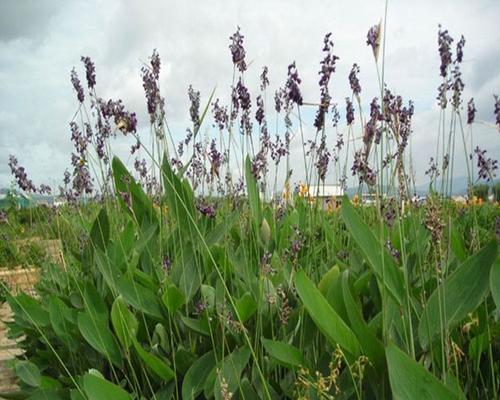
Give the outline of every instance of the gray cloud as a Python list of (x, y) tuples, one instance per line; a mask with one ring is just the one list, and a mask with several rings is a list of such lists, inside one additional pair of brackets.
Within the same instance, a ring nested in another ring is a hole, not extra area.
[[(317, 82), (323, 35), (332, 30), (336, 52), (340, 57), (336, 74), (331, 85), (334, 100), (344, 107), (344, 97), (349, 94), (347, 76), (354, 61), (361, 65), (360, 77), (365, 110), (372, 98), (379, 93), (376, 71), (371, 52), (365, 45), (366, 30), (383, 17), (384, 1), (312, 1), (306, 6), (299, 0), (287, 2), (258, 0), (253, 2), (223, 1), (199, 2), (94, 0), (58, 2), (2, 2), (0, 37), (0, 186), (8, 185), (11, 178), (7, 165), (8, 153), (16, 154), (37, 184), (60, 178), (70, 159), (71, 145), (68, 125), (77, 107), (69, 80), (69, 72), (74, 65), (84, 78), (79, 55), (90, 55), (96, 63), (98, 92), (103, 98), (122, 98), (127, 108), (138, 112), (140, 124), (146, 135), (147, 118), (140, 74), (142, 64), (156, 47), (162, 58), (161, 89), (166, 97), (168, 118), (176, 138), (180, 138), (189, 124), (187, 89), (189, 83), (202, 92), (202, 104), (207, 101), (210, 92), (217, 85), (216, 95), (227, 103), (232, 74), (228, 42), (229, 36), (239, 24), (244, 34), (248, 58), (252, 62), (245, 80), (256, 96), (258, 87), (258, 77), (263, 65), (269, 65), (271, 85), (268, 96), (270, 102), (273, 90), (284, 83), (287, 65), (295, 59), (302, 79), (304, 99), (316, 102), (319, 96)], [(414, 99), (416, 107), (413, 142), (414, 158), (420, 179), (436, 144), (439, 111), (435, 105), (436, 89), (440, 83), (437, 47), (437, 24), (442, 23), (457, 40), (462, 32), (467, 40), (463, 73), (466, 85), (465, 100), (474, 95), (481, 120), (493, 122), (493, 93), (500, 91), (500, 59), (497, 22), (500, 18), (500, 7), (496, 1), (448, 1), (390, 2), (386, 34), (387, 46), (385, 74), (388, 86), (406, 99)], [(498, 132), (489, 126), (478, 124), (473, 133), (493, 157), (499, 158)], [(127, 159), (128, 138), (117, 138), (114, 148)], [(304, 110), (306, 131), (310, 132), (315, 109)], [(465, 165), (457, 159), (456, 174), (465, 174)], [(301, 153), (297, 150), (293, 155), (300, 161)], [(297, 137), (295, 146), (301, 146)]]

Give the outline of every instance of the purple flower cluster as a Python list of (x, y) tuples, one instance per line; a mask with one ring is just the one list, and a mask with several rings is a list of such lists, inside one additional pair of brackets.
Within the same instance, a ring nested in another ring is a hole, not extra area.
[(206, 217), (211, 219), (215, 218), (216, 214), (216, 210), (214, 206), (210, 205), (203, 201), (200, 201), (196, 206), (197, 210), (203, 215)]
[(145, 159), (139, 160), (137, 157), (134, 162), (134, 169), (138, 172), (140, 177), (142, 178), (146, 178), (148, 170), (146, 161)]
[(478, 179), (483, 179), (487, 181), (491, 181), (496, 175), (494, 171), (498, 169), (497, 161), (486, 157), (486, 150), (481, 150), (478, 146), (474, 151), (477, 157)]
[(281, 139), (278, 135), (276, 135), (276, 139), (275, 141), (271, 143), (271, 157), (275, 164), (275, 166), (279, 164), (282, 157), (287, 156), (288, 152), (287, 148)]
[(474, 103), (474, 99), (472, 97), (467, 104), (467, 124), (469, 124), (469, 125), (473, 123), (475, 119), (475, 117), (477, 110)]
[[(159, 81), (159, 77), (161, 62), (159, 55), (156, 50), (154, 50), (150, 59), (150, 65), (141, 67), (141, 72), (145, 94), (147, 102), (147, 107), (151, 124), (157, 122), (158, 126), (162, 126), (165, 115), (165, 99), (160, 95)], [(157, 135), (161, 136), (161, 133), (157, 132)]]
[(41, 184), (39, 189), (39, 193), (43, 195), (44, 194), (50, 195), (52, 191), (51, 187), (45, 184)]
[(461, 96), (465, 85), (464, 84), (461, 78), (461, 73), (458, 64), (456, 64), (452, 72), (452, 81), (450, 87), (452, 91), (452, 105), (457, 111), (460, 106), (462, 101)]
[(494, 113), (496, 121), (496, 124), (499, 130), (500, 130), (500, 96), (494, 95), (495, 102), (494, 109)]
[(268, 73), (268, 67), (264, 65), (263, 70), (260, 76), (260, 87), (261, 91), (263, 91), (267, 88), (269, 84)]
[(114, 101), (109, 99), (106, 103), (103, 100), (99, 99), (100, 110), (104, 118), (108, 119), (109, 118), (113, 117), (117, 128), (121, 130), (125, 135), (128, 133), (135, 133), (137, 129), (137, 119), (135, 113), (131, 113), (125, 110), (124, 106), (121, 100)]
[(250, 93), (244, 84), (241, 78), (240, 78), (237, 84), (236, 89), (237, 98), (239, 106), (242, 110), (240, 124), (241, 133), (244, 134), (251, 135), (252, 130), (251, 113), (251, 98)]
[(81, 59), (85, 67), (87, 83), (89, 89), (93, 89), (96, 85), (96, 81), (95, 66), (91, 59), (87, 55), (87, 57), (82, 56)]
[(193, 124), (194, 128), (194, 132), (197, 132), (200, 126), (200, 118), (199, 114), (200, 104), (200, 92), (193, 89), (192, 85), (190, 85), (188, 89), (188, 94), (190, 102), (190, 110), (189, 108), (191, 120)]
[(226, 128), (228, 128), (229, 117), (228, 116), (227, 106), (220, 106), (219, 103), (219, 99), (215, 99), (217, 100), (211, 105), (213, 106), (212, 111), (215, 124), (214, 126), (217, 126), (220, 131), (222, 131)]
[(18, 161), (16, 157), (10, 154), (8, 164), (11, 170), (11, 172), (14, 176), (16, 180), (18, 187), (22, 190), (26, 192), (31, 192), (36, 193), (36, 188), (32, 181), (28, 177), (24, 167), (18, 165)]
[(354, 156), (354, 161), (352, 167), (351, 166), (352, 175), (355, 176), (357, 175), (359, 178), (360, 183), (366, 182), (369, 186), (374, 186), (376, 182), (376, 174), (374, 170), (369, 166), (368, 161), (366, 156), (362, 150), (357, 150)]
[(456, 61), (457, 63), (461, 63), (463, 59), (463, 50), (466, 41), (463, 35), (461, 35), (461, 37), (459, 41), (457, 42), (456, 51)]
[(438, 167), (436, 162), (435, 162), (433, 157), (431, 157), (429, 161), (429, 168), (425, 171), (425, 175), (427, 175), (429, 176), (431, 181), (435, 180), (440, 174), (439, 171)]
[(444, 79), (447, 75), (447, 70), (449, 66), (452, 62), (452, 56), (451, 45), (454, 39), (449, 35), (448, 30), (442, 30), (441, 24), (439, 25), (438, 38), (438, 47), (441, 61), (440, 68), (440, 74)]
[(366, 44), (370, 46), (371, 46), (375, 59), (376, 60), (378, 59), (378, 55), (380, 44), (380, 39), (381, 25), (380, 23), (375, 25), (370, 28), (367, 34), (367, 39)]
[(244, 72), (247, 67), (245, 61), (245, 54), (246, 56), (245, 50), (243, 46), (243, 42), (244, 36), (240, 32), (240, 27), (238, 26), (236, 31), (230, 38), (231, 42), (229, 48), (231, 52), (233, 64), (241, 71), (239, 72)]
[(303, 104), (303, 100), (299, 85), (300, 85), (301, 81), (299, 77), (297, 68), (295, 62), (294, 62), (288, 66), (288, 76), (287, 81), (285, 87), (287, 100), (300, 106)]
[(85, 97), (84, 96), (84, 91), (79, 78), (76, 72), (76, 71), (74, 67), (71, 71), (71, 82), (73, 86), (73, 87), (77, 94), (77, 98), (80, 103), (83, 103)]
[(354, 121), (354, 112), (355, 112), (353, 103), (352, 102), (349, 98), (346, 97), (346, 117), (347, 125), (351, 125)]
[(331, 98), (328, 86), (331, 76), (335, 72), (336, 66), (336, 61), (340, 58), (335, 55), (332, 52), (334, 44), (331, 38), (331, 32), (324, 36), (324, 46), (322, 50), (325, 54), (324, 59), (320, 62), (321, 68), (318, 73), (320, 76), (319, 84), (320, 88), (320, 104), (315, 117), (314, 125), (319, 132), (324, 127), (325, 115), (330, 105)]
[(354, 95), (358, 96), (361, 92), (361, 88), (359, 80), (357, 75), (360, 73), (360, 67), (355, 63), (354, 63), (351, 70), (349, 74), (349, 83)]
[(222, 157), (221, 153), (217, 150), (216, 143), (215, 139), (212, 139), (210, 147), (209, 158), (211, 166), (211, 178), (212, 180), (215, 175), (218, 179), (219, 178), (219, 174), (220, 168), (222, 164)]
[(323, 135), (320, 146), (319, 146), (317, 154), (318, 154), (318, 158), (316, 162), (316, 168), (320, 179), (323, 183), (325, 181), (331, 154), (326, 147), (325, 136)]

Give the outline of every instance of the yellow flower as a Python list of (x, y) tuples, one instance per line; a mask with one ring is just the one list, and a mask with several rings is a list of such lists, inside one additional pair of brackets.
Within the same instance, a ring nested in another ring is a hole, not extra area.
[(300, 183), (299, 188), (299, 196), (301, 197), (305, 197), (309, 194), (309, 190), (308, 186), (302, 183)]
[(355, 205), (358, 205), (359, 203), (359, 197), (356, 193), (353, 197), (351, 202)]

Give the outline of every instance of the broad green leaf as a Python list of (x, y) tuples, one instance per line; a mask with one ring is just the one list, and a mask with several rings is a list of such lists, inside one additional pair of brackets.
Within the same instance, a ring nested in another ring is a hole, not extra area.
[(295, 279), (295, 285), (300, 298), (309, 314), (321, 332), (325, 335), (332, 346), (338, 344), (354, 356), (359, 356), (361, 353), (360, 345), (356, 337), (352, 331), (335, 311), (309, 278), (308, 278), (303, 270), (297, 272)]
[(436, 288), (429, 298), (421, 317), (418, 329), (418, 333), (421, 345), (426, 348), (430, 342), (440, 333), (442, 325), (441, 321), (443, 311), (445, 315), (446, 327), (451, 330), (455, 326), (470, 313), (476, 309), (488, 293), (491, 267), (497, 257), (497, 242), (492, 242), (462, 263), (447, 279), (441, 288)]
[(235, 210), (228, 215), (206, 235), (206, 239), (205, 240), (208, 247), (220, 243), (233, 226), (236, 221), (240, 215), (240, 210)]
[(146, 363), (147, 367), (151, 369), (161, 379), (166, 382), (170, 381), (175, 375), (174, 371), (159, 357), (153, 354), (148, 352), (142, 348), (140, 344), (134, 338), (134, 347), (141, 359)]
[(134, 315), (128, 308), (121, 296), (118, 296), (113, 303), (111, 311), (111, 319), (115, 334), (123, 347), (128, 349), (136, 337), (138, 329), (138, 322)]
[(261, 341), (267, 353), (273, 358), (281, 364), (287, 367), (296, 368), (300, 368), (301, 366), (305, 366), (305, 361), (302, 353), (300, 350), (293, 346), (280, 341), (276, 341), (263, 338), (262, 337)]
[(196, 319), (182, 316), (181, 317), (182, 322), (189, 328), (195, 332), (199, 333), (206, 336), (210, 336), (210, 332), (208, 322), (206, 316), (202, 315), (200, 319)]
[(162, 297), (162, 300), (169, 312), (169, 313), (174, 314), (181, 306), (185, 304), (185, 298), (183, 294), (174, 284), (169, 284), (165, 292)]
[(245, 177), (247, 190), (251, 213), (254, 225), (256, 229), (260, 228), (262, 221), (262, 211), (257, 182), (252, 172), (252, 165), (248, 154), (246, 158), (245, 171)]
[(107, 216), (106, 209), (103, 207), (100, 211), (92, 226), (90, 234), (90, 238), (94, 249), (98, 248), (102, 250), (106, 248), (107, 244), (109, 241), (110, 230), (109, 225), (109, 220)]
[[(235, 393), (240, 383), (240, 378), (243, 371), (249, 360), (251, 352), (249, 346), (243, 346), (235, 350), (221, 361), (217, 365), (210, 374), (214, 374), (215, 382), (212, 390), (216, 400), (221, 400), (221, 384), (223, 380), (226, 383), (230, 392)], [(217, 370), (220, 372), (217, 374)]]
[(241, 322), (245, 322), (254, 315), (257, 309), (257, 304), (250, 293), (251, 292), (246, 292), (241, 298), (237, 300), (235, 305), (239, 317)]
[(83, 378), (83, 387), (86, 394), (88, 396), (88, 400), (132, 400), (132, 398), (124, 389), (117, 385), (102, 378), (92, 374), (88, 373)]
[(338, 266), (339, 265), (334, 265), (332, 268), (325, 273), (318, 284), (318, 288), (322, 294), (326, 296), (330, 287), (340, 274), (340, 270)]
[(91, 283), (87, 283), (84, 288), (83, 292), (84, 306), (87, 312), (94, 318), (98, 318), (103, 319), (107, 321), (109, 317), (109, 311), (107, 306), (103, 299), (99, 293), (96, 289)]
[[(115, 156), (112, 161), (112, 167), (116, 192), (117, 192), (119, 201), (123, 208), (135, 217), (140, 225), (146, 216), (151, 221), (156, 220), (156, 215), (153, 210), (153, 205), (151, 200), (144, 192), (141, 186), (135, 180), (120, 160)], [(130, 205), (125, 203), (123, 199), (124, 195), (130, 197)]]
[(389, 373), (389, 378), (394, 399), (423, 400), (439, 400), (456, 399), (460, 398), (451, 391), (433, 375), (393, 344), (386, 347), (386, 354)]
[(25, 321), (39, 328), (43, 328), (48, 326), (50, 322), (48, 313), (37, 300), (23, 293), (21, 293), (16, 296), (8, 296), (7, 299), (10, 306), (16, 317), (20, 317)]
[(41, 375), (39, 370), (37, 366), (33, 363), (29, 361), (23, 361), (17, 361), (15, 364), (15, 373), (22, 381), (30, 386), (35, 387), (39, 387), (41, 384)]
[(155, 293), (134, 281), (129, 275), (124, 275), (117, 283), (117, 289), (125, 301), (136, 309), (152, 316), (158, 319), (162, 319), (162, 314), (158, 296)]
[(68, 307), (62, 300), (55, 296), (51, 296), (49, 300), (49, 315), (51, 324), (54, 331), (59, 337), (63, 339), (67, 342), (71, 337), (71, 333), (74, 327), (70, 321), (74, 318), (71, 314), (75, 313), (76, 318), (76, 310)]
[(188, 400), (194, 400), (201, 392), (208, 376), (215, 365), (216, 361), (213, 351), (206, 353), (193, 363), (185, 375), (182, 385), (182, 398)]
[(374, 364), (378, 373), (380, 368), (386, 368), (383, 364), (384, 356), (384, 348), (382, 344), (372, 332), (363, 318), (363, 316), (359, 307), (356, 303), (349, 287), (348, 276), (349, 278), (348, 271), (344, 271), (342, 279), (342, 287), (344, 303), (345, 305), (351, 328), (356, 335), (363, 350), (364, 354), (366, 354), (370, 362)]
[(381, 241), (375, 237), (370, 228), (361, 218), (354, 209), (347, 197), (345, 197), (342, 204), (341, 211), (343, 220), (354, 239), (363, 252), (379, 281), (387, 288), (389, 292), (400, 305), (404, 305), (405, 291), (405, 286), (402, 272), (387, 251), (384, 246), (381, 245)]
[(174, 172), (171, 167), (167, 155), (165, 154), (163, 159), (162, 170), (162, 177), (165, 189), (165, 196), (169, 210), (169, 214), (175, 219), (179, 226), (185, 233), (190, 234), (193, 229), (193, 221), (195, 221), (194, 194), (186, 181), (181, 180)]
[(122, 364), (122, 359), (120, 349), (108, 326), (106, 321), (99, 318), (92, 318), (88, 313), (79, 313), (78, 318), (78, 327), (83, 337), (91, 346), (102, 354), (115, 365), (121, 368)]
[(492, 295), (493, 298), (496, 305), (497, 309), (500, 309), (500, 259), (497, 257), (493, 266), (490, 273), (490, 287)]

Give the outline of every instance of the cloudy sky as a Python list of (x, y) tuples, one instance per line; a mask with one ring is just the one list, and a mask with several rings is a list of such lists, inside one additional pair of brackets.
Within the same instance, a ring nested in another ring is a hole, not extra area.
[[(288, 64), (295, 59), (303, 82), (303, 96), (306, 101), (318, 102), (317, 76), (324, 33), (333, 32), (336, 53), (340, 58), (331, 86), (334, 100), (344, 106), (344, 99), (349, 93), (347, 76), (354, 61), (361, 66), (362, 96), (367, 103), (379, 92), (372, 52), (365, 44), (367, 29), (383, 18), (385, 1), (379, 0), (280, 1), (270, 0), (234, 1), (154, 1), (96, 0), (90, 1), (0, 0), (0, 187), (8, 186), (12, 180), (7, 163), (9, 154), (15, 154), (35, 183), (59, 184), (65, 168), (69, 166), (72, 147), (68, 124), (78, 108), (68, 74), (74, 65), (84, 78), (80, 55), (88, 55), (95, 61), (97, 72), (97, 92), (103, 98), (123, 99), (126, 108), (137, 112), (142, 133), (147, 131), (148, 120), (139, 69), (156, 47), (162, 59), (161, 89), (166, 98), (167, 118), (176, 138), (180, 140), (189, 124), (187, 89), (190, 83), (202, 93), (202, 105), (216, 85), (216, 96), (226, 100), (231, 82), (232, 66), (228, 45), (230, 36), (239, 24), (245, 37), (247, 60), (251, 62), (246, 79), (255, 99), (258, 89), (258, 77), (264, 64), (270, 69), (271, 92), (284, 83)], [(423, 172), (435, 150), (439, 113), (435, 100), (437, 87), (440, 83), (436, 33), (440, 22), (457, 41), (462, 33), (467, 39), (463, 64), (464, 98), (475, 97), (479, 123), (473, 126), (475, 140), (494, 158), (500, 158), (499, 134), (493, 124), (493, 94), (500, 94), (500, 2), (493, 0), (394, 1), (389, 1), (386, 37), (386, 82), (390, 89), (415, 102), (414, 132), (412, 142), (418, 181), (425, 182)], [(121, 137), (112, 144), (115, 151), (126, 156), (130, 141)], [(462, 146), (457, 147), (456, 175), (465, 175)], [(310, 133), (315, 110), (305, 111), (306, 134)]]

